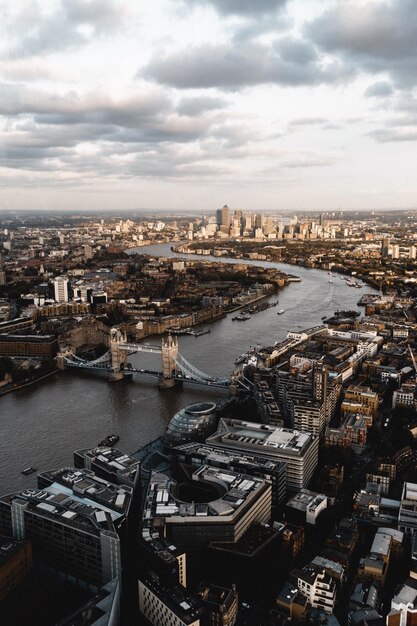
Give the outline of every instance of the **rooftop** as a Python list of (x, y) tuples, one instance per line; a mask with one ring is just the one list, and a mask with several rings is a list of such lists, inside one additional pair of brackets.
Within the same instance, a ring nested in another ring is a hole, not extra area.
[(111, 447), (95, 447), (97, 448), (79, 450), (74, 452), (74, 455), (82, 456), (88, 459), (90, 463), (94, 462), (98, 465), (106, 469), (114, 472), (128, 479), (133, 482), (138, 468), (141, 464), (138, 460), (127, 454), (123, 453), (116, 449)]
[(150, 572), (143, 583), (175, 613), (184, 624), (190, 624), (194, 622), (203, 614), (204, 610), (199, 600), (189, 594), (185, 588), (180, 585), (170, 586), (165, 587), (154, 573)]
[(229, 419), (221, 419), (218, 428), (217, 432), (206, 440), (208, 444), (222, 444), (247, 449), (251, 449), (256, 448), (259, 454), (281, 454), (288, 456), (300, 457), (306, 452), (314, 438), (312, 434), (291, 429)]
[[(249, 502), (253, 502), (267, 487), (265, 481), (245, 474), (207, 466), (203, 466), (192, 473), (191, 480), (186, 483), (178, 483), (164, 474), (152, 471), (145, 500), (142, 517), (142, 537), (152, 549), (156, 549), (155, 542), (163, 537), (164, 523), (212, 523), (221, 518), (222, 523), (227, 523), (245, 511)], [(171, 546), (174, 552), (176, 546)], [(201, 493), (197, 492), (201, 486)]]
[(417, 580), (412, 578), (408, 578), (402, 586), (397, 592), (394, 596), (392, 602), (394, 604), (411, 604), (414, 608), (417, 607)]
[(213, 445), (194, 443), (189, 443), (173, 447), (173, 452), (177, 454), (183, 452), (187, 454), (192, 454), (200, 456), (219, 467), (223, 466), (227, 466), (234, 462), (238, 462), (240, 467), (247, 467), (248, 469), (258, 468), (268, 472), (273, 472), (282, 468), (285, 464), (278, 460), (272, 460), (253, 454), (236, 450), (226, 452)]
[(286, 506), (305, 512), (309, 509), (309, 510), (313, 510), (315, 506), (319, 505), (322, 502), (327, 499), (325, 495), (316, 493), (309, 490), (303, 488), (292, 498), (287, 502)]
[[(71, 494), (76, 497), (81, 498), (84, 502), (89, 503), (97, 504), (117, 513), (119, 516), (128, 512), (132, 495), (132, 488), (125, 485), (116, 485), (96, 476), (91, 470), (70, 468), (63, 468), (56, 470), (42, 473), (38, 475), (38, 484), (40, 488), (51, 485), (66, 493)], [(114, 512), (111, 517), (115, 519)]]
[(122, 515), (88, 499), (84, 499), (72, 494), (71, 490), (58, 483), (54, 483), (45, 489), (30, 489), (20, 492), (3, 496), (0, 501), (10, 506), (15, 503), (25, 507), (25, 509), (38, 516), (48, 518), (60, 524), (83, 530), (98, 537), (102, 532), (116, 533), (113, 521), (119, 519)]

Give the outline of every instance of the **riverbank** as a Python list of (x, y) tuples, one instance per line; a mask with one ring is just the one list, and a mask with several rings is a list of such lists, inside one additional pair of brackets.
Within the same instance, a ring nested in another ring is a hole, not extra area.
[(227, 310), (227, 314), (246, 308), (258, 302), (265, 301), (269, 298), (272, 297), (278, 293), (280, 293), (279, 292), (278, 288), (277, 290), (269, 294), (263, 295), (257, 297), (252, 300), (248, 301), (243, 304), (237, 305)]
[[(275, 264), (287, 264), (296, 267), (302, 267), (309, 270), (313, 269), (324, 272), (330, 272), (343, 278), (348, 277), (358, 280), (372, 288), (377, 290), (378, 286), (376, 281), (366, 275), (361, 275), (359, 279), (356, 272), (353, 274), (344, 268), (338, 266), (334, 266), (330, 260), (325, 266), (321, 267), (301, 262), (299, 257), (296, 261), (291, 257), (282, 261), (276, 260), (271, 256), (266, 255), (262, 255), (262, 259), (253, 258), (244, 253), (239, 253), (239, 257), (231, 254), (224, 254), (217, 256), (202, 251), (189, 247), (195, 244), (189, 244), (186, 242), (174, 242), (180, 245), (171, 245), (171, 251), (179, 255), (184, 255), (188, 256), (192, 255), (204, 258), (210, 257), (210, 260), (215, 259), (221, 262), (222, 258), (232, 260), (237, 263), (244, 263), (246, 262), (263, 264), (264, 262)], [(287, 275), (290, 279), (292, 275)], [(292, 279), (288, 281), (293, 283)], [(227, 246), (223, 249), (227, 250)], [(224, 242), (221, 243), (224, 247)]]
[(52, 371), (28, 381), (24, 382), (20, 384), (15, 383), (0, 390), (0, 397), (27, 387), (29, 387), (60, 372), (62, 370), (56, 369)]

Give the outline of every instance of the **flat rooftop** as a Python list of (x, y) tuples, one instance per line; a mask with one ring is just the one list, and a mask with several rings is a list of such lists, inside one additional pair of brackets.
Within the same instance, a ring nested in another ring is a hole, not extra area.
[(74, 452), (74, 455), (82, 456), (113, 472), (120, 474), (132, 481), (134, 480), (137, 470), (140, 465), (140, 461), (131, 456), (111, 447), (94, 447), (96, 448), (78, 450)]
[(199, 600), (190, 595), (185, 588), (180, 585), (171, 586), (164, 586), (155, 574), (151, 573), (142, 582), (159, 598), (179, 617), (184, 624), (190, 624), (195, 622), (203, 613), (203, 608)]
[(221, 419), (218, 428), (217, 432), (206, 440), (208, 444), (218, 444), (229, 445), (233, 447), (253, 449), (255, 446), (261, 455), (269, 452), (273, 456), (279, 454), (296, 457), (301, 456), (306, 452), (314, 438), (312, 434), (291, 429), (229, 419)]
[(186, 502), (178, 499), (175, 494), (178, 483), (166, 475), (155, 471), (151, 475), (145, 500), (142, 516), (142, 539), (154, 550), (158, 549), (157, 541), (162, 539), (169, 554), (175, 554), (176, 546), (167, 546), (163, 535), (164, 525), (170, 523), (209, 524), (217, 521), (227, 523), (233, 520), (247, 509), (264, 491), (271, 488), (264, 480), (237, 472), (204, 465), (192, 473), (191, 482), (198, 488), (199, 481), (204, 485), (215, 485), (218, 489), (217, 494), (207, 502)]
[(117, 533), (112, 519), (117, 520), (122, 515), (92, 501), (75, 496), (69, 489), (57, 483), (53, 483), (50, 487), (42, 489), (29, 489), (2, 497), (0, 501), (10, 506), (15, 502), (26, 506), (27, 510), (36, 515), (50, 519), (61, 524), (99, 536), (104, 532)]
[(309, 509), (312, 510), (314, 509), (314, 505), (318, 505), (322, 502), (327, 499), (325, 495), (316, 493), (311, 491), (307, 489), (302, 489), (292, 498), (287, 502), (286, 506), (305, 512)]
[(404, 584), (394, 596), (392, 602), (396, 604), (411, 604), (415, 609), (417, 606), (417, 580), (412, 578), (408, 578)]
[(218, 485), (223, 490), (223, 495), (206, 503), (184, 502), (178, 499), (173, 494), (174, 488), (177, 483), (166, 475), (154, 472), (150, 479), (144, 511), (144, 520), (159, 517), (168, 518), (178, 516), (182, 519), (187, 518), (199, 518), (199, 519), (233, 515), (241, 507), (251, 494), (261, 489), (266, 484), (263, 480), (228, 470), (206, 466), (202, 466), (192, 474), (192, 480), (196, 485), (200, 482)]
[(189, 455), (193, 454), (201, 456), (209, 462), (217, 465), (218, 467), (223, 466), (227, 466), (234, 463), (239, 463), (239, 467), (243, 468), (247, 467), (248, 469), (256, 468), (268, 472), (279, 470), (286, 465), (280, 460), (267, 459), (264, 457), (235, 450), (226, 452), (222, 448), (218, 448), (214, 445), (203, 444), (199, 443), (190, 443), (177, 446), (171, 450), (178, 455), (182, 452)]
[(65, 488), (66, 492), (81, 498), (87, 502), (92, 502), (119, 514), (127, 514), (129, 508), (132, 495), (132, 488), (126, 485), (120, 485), (109, 482), (95, 475), (91, 470), (70, 468), (64, 468), (53, 471), (44, 472), (38, 475), (38, 483), (41, 488), (46, 484), (53, 485), (58, 484)]

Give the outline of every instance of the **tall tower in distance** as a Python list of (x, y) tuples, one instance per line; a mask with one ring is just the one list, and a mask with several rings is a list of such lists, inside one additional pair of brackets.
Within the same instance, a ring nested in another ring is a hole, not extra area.
[(69, 282), (68, 278), (61, 276), (54, 278), (54, 298), (56, 302), (61, 303), (67, 303), (69, 300), (69, 290), (68, 286)]
[(219, 227), (223, 227), (227, 229), (230, 228), (231, 222), (231, 213), (229, 207), (226, 205), (224, 205), (223, 208), (217, 210), (216, 213), (216, 220), (217, 224)]

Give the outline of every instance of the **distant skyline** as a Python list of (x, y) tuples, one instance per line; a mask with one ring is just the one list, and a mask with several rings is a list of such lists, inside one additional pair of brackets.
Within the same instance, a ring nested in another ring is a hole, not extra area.
[(142, 3), (131, 0), (0, 0), (0, 209), (134, 210), (139, 206), (162, 211), (208, 213), (225, 204), (248, 211), (385, 209), (417, 207), (417, 62), (417, 24), (414, 0), (163, 0)]

